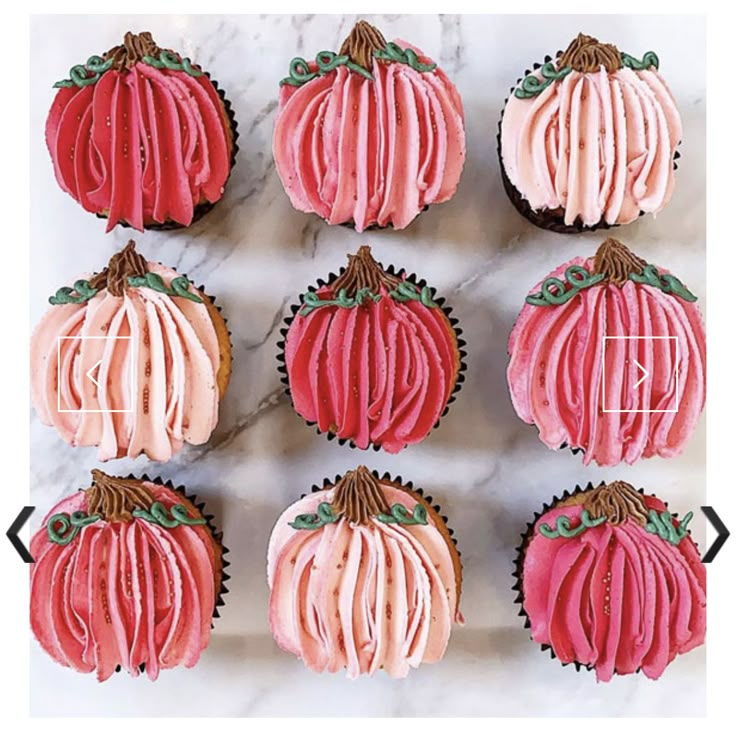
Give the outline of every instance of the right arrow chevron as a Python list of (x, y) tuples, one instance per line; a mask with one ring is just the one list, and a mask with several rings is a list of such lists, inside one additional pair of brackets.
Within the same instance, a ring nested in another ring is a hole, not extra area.
[(713, 508), (709, 506), (702, 506), (701, 510), (716, 531), (718, 535), (702, 559), (702, 563), (711, 563), (730, 535), (729, 531), (724, 524)]

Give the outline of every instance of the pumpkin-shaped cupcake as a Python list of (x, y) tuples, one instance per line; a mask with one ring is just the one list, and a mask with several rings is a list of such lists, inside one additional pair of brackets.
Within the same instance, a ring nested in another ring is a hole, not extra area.
[(206, 443), (218, 421), (218, 403), (228, 385), (232, 362), (229, 334), (224, 320), (211, 297), (173, 269), (148, 261), (136, 252), (133, 241), (111, 258), (107, 268), (92, 276), (83, 276), (71, 286), (62, 287), (49, 300), (52, 305), (35, 329), (31, 342), (31, 390), (34, 405), (42, 423), (54, 426), (65, 441), (74, 446), (97, 446), (100, 460), (143, 454), (152, 460), (166, 461), (184, 445)]
[(706, 623), (706, 574), (697, 549), (687, 529), (692, 513), (679, 520), (660, 499), (621, 481), (566, 492), (538, 515), (523, 537), (516, 569), (518, 598), (533, 640), (562, 662), (594, 670), (598, 681), (609, 681), (614, 674), (629, 674), (640, 671), (649, 679), (657, 679), (676, 657), (704, 643)]
[(368, 246), (362, 246), (338, 276), (332, 275), (302, 295), (284, 329), (280, 369), (297, 413), (321, 432), (362, 449), (372, 446), (395, 454), (408, 445), (423, 441), (444, 415), (464, 379), (464, 342), (460, 337), (462, 331), (441, 298), (422, 281), (392, 268), (385, 269), (373, 259)]
[(203, 515), (202, 506), (170, 483), (109, 476), (98, 470), (92, 471), (92, 485), (62, 499), (44, 518), (43, 524), (31, 541), (31, 554), (35, 562), (31, 565), (30, 614), (32, 631), (43, 649), (58, 663), (84, 673), (95, 672), (99, 682), (121, 669), (136, 677), (143, 671), (153, 681), (163, 669), (194, 666), (209, 643), (211, 624), (227, 590), (222, 535), (211, 526), (212, 515)]
[(268, 582), (271, 590), (269, 612), (271, 632), (281, 648), (296, 655), (314, 672), (345, 670), (350, 679), (382, 669), (392, 677), (405, 677), (411, 668), (443, 658), (454, 622), (463, 623), (459, 608), (461, 585), (460, 555), (445, 519), (421, 491), (361, 466), (333, 483), (327, 481), (284, 511), (273, 529), (268, 550)]
[(122, 43), (101, 56), (91, 56), (86, 63), (73, 66), (68, 78), (56, 82), (57, 93), (46, 122), (46, 139), (58, 184), (86, 210), (107, 219), (107, 231), (119, 224), (139, 229), (187, 227), (220, 201), (235, 158), (237, 133), (230, 105), (209, 75), (187, 58), (157, 46), (150, 33), (127, 33)]
[(500, 122), (499, 151), (503, 180), (509, 197), (520, 212), (535, 225), (555, 231), (572, 232), (630, 223), (643, 214), (657, 214), (669, 201), (673, 191), (676, 150), (682, 136), (682, 123), (673, 96), (659, 72), (659, 59), (653, 51), (638, 59), (582, 33), (567, 48), (527, 73), (512, 90)]
[(583, 463), (595, 462), (600, 465), (633, 464), (642, 457), (674, 457), (682, 452), (694, 431), (705, 402), (705, 327), (694, 295), (677, 277), (639, 257), (615, 239), (606, 239), (592, 258), (577, 258), (559, 267), (530, 293), (510, 337), (507, 376), (512, 401), (519, 418), (538, 427), (540, 439), (551, 449), (568, 446), (583, 453)]
[(319, 215), (330, 224), (349, 224), (359, 231), (372, 227), (404, 228), (429, 205), (449, 200), (455, 194), (465, 159), (465, 140), (462, 103), (458, 92), (442, 70), (422, 52), (404, 42), (387, 42), (378, 30), (364, 21), (358, 22), (337, 53), (320, 51), (313, 62), (298, 58), (292, 59), (289, 75), (282, 80), (273, 140), (273, 151), (277, 170), (294, 208)]

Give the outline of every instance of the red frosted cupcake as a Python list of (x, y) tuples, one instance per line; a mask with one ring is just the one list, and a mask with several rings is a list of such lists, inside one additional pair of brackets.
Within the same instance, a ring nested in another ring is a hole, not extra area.
[(175, 52), (158, 47), (148, 32), (137, 34), (127, 32), (123, 43), (100, 56), (91, 56), (84, 65), (73, 66), (69, 77), (54, 84), (58, 90), (46, 122), (46, 139), (59, 185), (86, 210), (107, 219), (107, 232), (117, 224), (137, 228), (172, 228), (190, 225), (221, 199), (236, 153), (237, 128), (228, 102), (208, 73)]
[(286, 340), (279, 345), (284, 351), (278, 358), (297, 413), (324, 433), (362, 449), (372, 446), (393, 453), (425, 439), (445, 413), (464, 379), (464, 343), (451, 312), (427, 285), (402, 271), (386, 270), (372, 258), (369, 247), (363, 245), (356, 255), (350, 255), (347, 268), (303, 294), (282, 332)]
[(212, 516), (202, 514), (202, 506), (186, 495), (183, 488), (157, 480), (114, 477), (94, 469), (91, 486), (61, 500), (46, 516), (42, 526), (32, 539), (30, 616), (32, 631), (43, 649), (58, 663), (84, 673), (95, 672), (99, 682), (121, 669), (136, 677), (143, 671), (154, 681), (163, 669), (194, 666), (209, 643), (212, 618), (218, 616), (217, 607), (224, 604), (221, 594), (226, 593), (222, 536), (211, 524)]
[(429, 205), (449, 200), (455, 194), (465, 159), (465, 140), (462, 102), (454, 85), (429, 57), (405, 42), (387, 42), (378, 30), (364, 21), (358, 22), (338, 52), (320, 51), (310, 63), (299, 57), (292, 60), (289, 74), (282, 82), (273, 140), (273, 151), (277, 171), (295, 209), (317, 214), (331, 224), (350, 224), (359, 232), (373, 226), (404, 228)]
[(538, 427), (540, 439), (551, 449), (568, 446), (583, 451), (584, 464), (614, 465), (623, 461), (632, 464), (643, 457), (661, 456), (667, 458), (680, 454), (693, 434), (705, 402), (705, 326), (694, 296), (677, 277), (639, 257), (615, 239), (606, 239), (592, 258), (577, 258), (559, 267), (529, 294), (510, 337), (507, 376), (512, 401), (519, 418)]
[(614, 674), (629, 674), (640, 671), (653, 680), (659, 678), (674, 659), (704, 643), (706, 623), (706, 574), (697, 549), (687, 529), (692, 513), (679, 520), (660, 499), (636, 490), (629, 484), (619, 481), (564, 494), (535, 518), (524, 537), (519, 552), (516, 588), (533, 639), (563, 663), (595, 670), (598, 681), (609, 681)]

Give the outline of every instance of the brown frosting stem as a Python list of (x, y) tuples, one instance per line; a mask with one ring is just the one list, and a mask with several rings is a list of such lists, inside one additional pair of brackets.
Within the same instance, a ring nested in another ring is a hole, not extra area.
[(346, 474), (335, 487), (331, 505), (334, 515), (343, 516), (349, 521), (358, 524), (366, 524), (370, 518), (379, 514), (388, 512), (389, 508), (381, 489), (378, 479), (364, 466), (360, 466)]
[(608, 238), (599, 247), (594, 258), (594, 273), (602, 273), (609, 282), (619, 287), (629, 280), (632, 272), (640, 273), (647, 264), (644, 260), (629, 250), (624, 244), (613, 238)]
[(90, 280), (90, 287), (98, 289), (106, 288), (112, 295), (122, 296), (127, 285), (127, 278), (137, 276), (144, 276), (148, 271), (147, 260), (135, 250), (135, 241), (130, 240), (123, 250), (113, 255), (105, 269)]
[(154, 500), (150, 492), (143, 483), (135, 479), (128, 479), (120, 477), (110, 476), (98, 469), (92, 469), (93, 485), (86, 490), (87, 506), (87, 513), (91, 515), (97, 514), (107, 521), (128, 521), (132, 519), (132, 511), (137, 508), (149, 509)]
[(622, 68), (621, 54), (615, 45), (600, 42), (594, 37), (580, 33), (570, 44), (560, 58), (559, 67), (570, 67), (574, 70), (581, 72), (597, 72), (602, 64), (609, 73), (614, 72)]
[(628, 519), (632, 519), (642, 526), (646, 525), (648, 518), (648, 511), (642, 494), (637, 491), (628, 483), (621, 481), (617, 481), (599, 486), (589, 493), (586, 500), (585, 507), (594, 519), (605, 515), (611, 525), (620, 525)]
[(142, 32), (139, 34), (135, 34), (129, 31), (125, 35), (123, 44), (115, 46), (102, 56), (106, 60), (112, 58), (113, 62), (112, 69), (119, 71), (125, 69), (129, 70), (146, 56), (150, 56), (157, 57), (161, 51), (154, 41), (150, 32)]
[(346, 270), (330, 285), (335, 296), (341, 289), (345, 289), (348, 296), (354, 296), (357, 291), (363, 288), (369, 288), (373, 294), (378, 294), (382, 285), (391, 290), (395, 289), (400, 283), (400, 279), (385, 271), (381, 266), (372, 256), (369, 246), (365, 245), (359, 248), (357, 254), (348, 256), (348, 265)]
[(339, 55), (348, 55), (351, 60), (368, 71), (372, 69), (373, 54), (375, 50), (385, 48), (386, 40), (377, 28), (362, 20), (357, 22), (351, 32), (340, 47)]

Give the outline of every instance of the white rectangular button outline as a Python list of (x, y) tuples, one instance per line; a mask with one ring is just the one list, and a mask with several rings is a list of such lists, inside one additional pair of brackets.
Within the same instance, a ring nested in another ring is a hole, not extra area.
[(57, 337), (57, 412), (61, 414), (66, 413), (75, 413), (79, 414), (92, 413), (130, 413), (135, 410), (131, 409), (61, 409), (61, 405), (60, 392), (61, 386), (59, 374), (61, 365), (60, 360), (60, 351), (61, 341), (66, 339), (77, 340), (93, 339), (94, 340), (102, 340), (115, 339), (132, 340), (132, 336), (127, 336), (105, 335), (100, 336), (90, 335), (73, 335), (71, 336), (61, 336)]
[(679, 338), (675, 336), (612, 336), (604, 335), (603, 340), (602, 369), (602, 387), (603, 397), (602, 404), (605, 405), (605, 367), (606, 341), (610, 339), (617, 340), (629, 340), (633, 339), (638, 340), (675, 340), (675, 397), (676, 405), (674, 409), (618, 409), (610, 410), (602, 406), (602, 413), (677, 413), (679, 409), (680, 396), (679, 391)]

